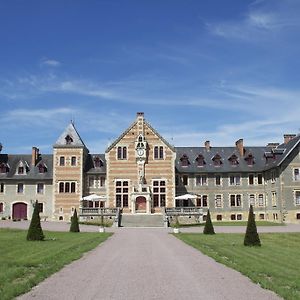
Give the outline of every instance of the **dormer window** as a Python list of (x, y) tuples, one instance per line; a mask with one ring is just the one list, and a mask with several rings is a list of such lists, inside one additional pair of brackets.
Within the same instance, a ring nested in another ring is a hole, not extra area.
[(276, 158), (275, 154), (272, 152), (265, 152), (264, 157), (265, 155), (266, 163), (269, 163), (273, 162)]
[(68, 134), (65, 138), (67, 146), (68, 144), (69, 146), (72, 142), (73, 144), (73, 140), (71, 136), (69, 135)]
[(18, 172), (17, 170), (18, 174), (22, 174), (20, 175), (24, 174), (24, 167), (23, 166), (19, 166), (18, 168)]
[(39, 173), (43, 173), (47, 172), (47, 167), (42, 163), (41, 163), (38, 165), (38, 169)]
[(94, 158), (94, 166), (95, 168), (99, 168), (103, 166), (103, 163), (99, 157), (98, 156)]
[(231, 165), (233, 166), (237, 166), (239, 164), (237, 156), (234, 154), (230, 157), (228, 158), (230, 159), (228, 159)]
[(203, 167), (206, 163), (202, 154), (199, 154), (196, 159), (197, 165), (199, 167)]
[(8, 169), (7, 164), (3, 163), (0, 165), (0, 173), (3, 173), (1, 174), (6, 173), (8, 172)]
[(182, 154), (184, 155), (180, 158), (182, 168), (183, 167), (188, 167), (189, 163), (190, 164), (188, 156), (186, 154)]
[(222, 163), (222, 160), (220, 155), (218, 154), (216, 154), (212, 159), (215, 167), (220, 167)]
[(246, 158), (245, 157), (245, 161), (246, 161), (248, 166), (253, 166), (254, 164), (254, 157), (250, 152)]

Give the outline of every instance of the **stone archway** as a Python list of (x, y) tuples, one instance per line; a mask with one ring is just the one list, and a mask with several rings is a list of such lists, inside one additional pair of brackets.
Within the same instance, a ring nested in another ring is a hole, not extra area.
[(13, 204), (13, 211), (12, 218), (15, 219), (27, 219), (27, 205), (26, 203), (18, 202)]
[(136, 199), (135, 204), (136, 202), (136, 207), (135, 207), (137, 212), (141, 211), (146, 212), (147, 207), (146, 204), (146, 198), (143, 196), (138, 196)]

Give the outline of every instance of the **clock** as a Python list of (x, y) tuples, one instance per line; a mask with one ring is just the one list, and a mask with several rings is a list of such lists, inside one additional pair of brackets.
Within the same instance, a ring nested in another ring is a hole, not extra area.
[(137, 149), (137, 152), (138, 156), (143, 156), (144, 154), (144, 149)]

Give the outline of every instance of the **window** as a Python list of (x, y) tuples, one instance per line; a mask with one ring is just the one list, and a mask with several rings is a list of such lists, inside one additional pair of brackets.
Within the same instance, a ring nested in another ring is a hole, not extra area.
[(300, 169), (299, 168), (295, 168), (293, 171), (293, 180), (296, 181), (300, 181)]
[(59, 185), (59, 193), (76, 193), (76, 182), (60, 182)]
[(206, 163), (202, 154), (199, 154), (196, 159), (197, 165), (199, 167), (203, 167)]
[(0, 193), (4, 193), (5, 185), (6, 184), (2, 183), (0, 185)]
[(183, 185), (187, 186), (188, 184), (188, 175), (182, 175), (182, 181)]
[(71, 158), (71, 166), (76, 166), (76, 158), (77, 157), (73, 156)]
[(88, 186), (91, 188), (95, 187), (95, 177), (93, 176), (89, 176), (88, 179)]
[(196, 185), (198, 186), (202, 186), (207, 185), (207, 175), (198, 175), (200, 176), (196, 176)]
[(69, 145), (74, 142), (73, 141), (73, 140), (71, 136), (69, 135), (68, 134), (65, 138), (66, 144)]
[(240, 185), (241, 177), (240, 175), (230, 175), (229, 178), (229, 185), (233, 186), (236, 185), (234, 186)]
[(294, 195), (295, 193), (295, 205), (300, 205), (300, 190), (296, 190), (298, 191), (295, 191)]
[(155, 146), (154, 149), (154, 159), (164, 159), (164, 150), (163, 146)]
[(20, 175), (24, 174), (24, 167), (23, 166), (19, 166), (18, 168), (18, 172), (17, 170), (18, 174), (20, 174)]
[(241, 207), (241, 195), (239, 194), (235, 194), (237, 195), (230, 195), (230, 206), (233, 207)]
[(223, 215), (219, 214), (217, 216), (217, 221), (222, 221), (222, 216)]
[(8, 169), (6, 164), (4, 163), (3, 162), (0, 166), (0, 173), (3, 173), (1, 174), (6, 173), (7, 173)]
[(265, 215), (262, 213), (260, 214), (259, 215), (259, 220), (264, 220), (265, 219)]
[(271, 170), (271, 181), (273, 184), (276, 180), (276, 170)]
[(263, 184), (263, 175), (261, 174), (257, 174), (257, 182), (259, 185)]
[(126, 180), (117, 180), (116, 183), (116, 189), (115, 187), (116, 195), (116, 206), (119, 207), (128, 207), (128, 195), (129, 189), (128, 191), (129, 182)]
[(237, 214), (237, 220), (242, 220), (242, 214)]
[(251, 204), (253, 208), (254, 206), (255, 208), (255, 194), (249, 194), (249, 200), (248, 198), (249, 202), (249, 208)]
[(220, 167), (222, 163), (221, 156), (218, 154), (216, 154), (212, 159), (215, 167)]
[(215, 194), (215, 207), (218, 208), (222, 208), (223, 206), (222, 196), (221, 194), (217, 194), (216, 196)]
[(65, 158), (66, 157), (62, 156), (59, 158), (59, 165), (61, 166), (65, 166)]
[(98, 156), (94, 158), (94, 166), (95, 168), (99, 168), (103, 166), (103, 163), (99, 157)]
[(44, 207), (43, 203), (38, 203), (38, 211), (39, 213), (43, 213), (43, 209)]
[(271, 194), (272, 200), (272, 207), (276, 207), (277, 205), (277, 193), (274, 191), (272, 191), (272, 196)]
[(178, 186), (180, 181), (180, 177), (181, 176), (177, 175), (175, 177), (175, 185)]
[(254, 185), (254, 174), (249, 174), (248, 177), (248, 184), (250, 185)]
[(296, 215), (296, 219), (299, 220), (300, 220), (300, 213), (297, 213)]
[(184, 155), (180, 158), (182, 168), (183, 167), (188, 167), (190, 163), (189, 160), (188, 156), (186, 154), (182, 154)]
[(117, 159), (120, 160), (126, 160), (127, 158), (127, 147), (125, 146), (119, 146), (117, 149)]
[(197, 202), (197, 206), (202, 207), (208, 207), (208, 196), (206, 195), (198, 195)]
[(17, 186), (17, 193), (20, 194), (24, 192), (24, 187), (23, 183), (18, 183)]
[(100, 187), (104, 187), (105, 185), (105, 177), (101, 176), (100, 179)]
[(231, 165), (233, 166), (237, 166), (239, 164), (237, 156), (234, 154), (228, 159)]
[(42, 163), (41, 162), (38, 166), (38, 169), (39, 173), (45, 173), (47, 171), (46, 166)]
[(4, 207), (2, 202), (0, 202), (0, 212), (1, 214), (4, 210)]
[(165, 207), (166, 205), (166, 184), (165, 180), (154, 180), (152, 184), (153, 200), (153, 206), (156, 207)]
[(236, 215), (235, 214), (231, 214), (231, 219), (232, 221), (236, 220)]
[(44, 192), (44, 183), (37, 183), (37, 193), (39, 194), (43, 194)]
[(253, 166), (254, 162), (254, 158), (252, 154), (250, 152), (247, 157), (245, 159), (247, 163), (248, 166)]
[(216, 175), (215, 178), (215, 184), (216, 186), (220, 186), (221, 184), (221, 175)]
[(261, 207), (265, 206), (264, 199), (264, 195), (263, 194), (259, 194), (258, 197), (258, 206)]

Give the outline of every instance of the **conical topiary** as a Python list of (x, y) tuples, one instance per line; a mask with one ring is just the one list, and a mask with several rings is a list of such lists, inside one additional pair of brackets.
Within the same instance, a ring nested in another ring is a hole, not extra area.
[(244, 245), (247, 246), (261, 246), (261, 244), (259, 236), (257, 232), (257, 229), (253, 211), (253, 208), (251, 204), (250, 206), (246, 232), (244, 240)]
[(205, 226), (203, 232), (205, 234), (215, 234), (213, 226), (210, 215), (210, 212), (208, 208), (208, 210), (206, 220)]
[(75, 207), (74, 213), (71, 219), (70, 233), (71, 232), (80, 232), (79, 226), (77, 212)]
[(44, 236), (43, 231), (41, 226), (39, 212), (38, 201), (36, 201), (34, 205), (34, 210), (32, 216), (30, 225), (28, 231), (27, 236), (27, 240), (31, 241), (40, 240), (44, 240)]

